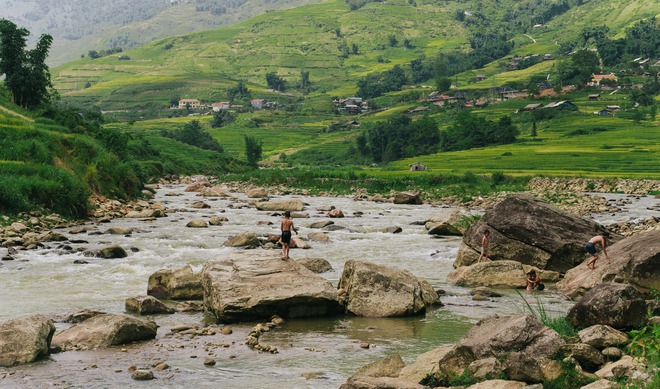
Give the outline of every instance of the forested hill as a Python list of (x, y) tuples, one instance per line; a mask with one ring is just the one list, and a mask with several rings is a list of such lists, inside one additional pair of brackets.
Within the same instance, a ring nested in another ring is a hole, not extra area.
[(48, 63), (53, 66), (73, 60), (94, 51), (129, 49), (163, 37), (216, 28), (220, 26), (231, 24), (268, 11), (290, 8), (319, 1), (315, 0), (143, 0), (136, 1), (128, 0), (103, 1), (99, 0), (0, 0), (0, 18), (5, 18), (31, 31), (34, 39), (45, 33), (52, 35), (54, 40)]

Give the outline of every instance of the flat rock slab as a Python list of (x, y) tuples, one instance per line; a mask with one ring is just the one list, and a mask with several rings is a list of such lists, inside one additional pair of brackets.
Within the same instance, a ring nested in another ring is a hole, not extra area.
[(299, 199), (289, 199), (287, 200), (280, 200), (268, 201), (256, 202), (255, 205), (258, 210), (267, 211), (302, 211), (304, 208), (304, 203)]
[(270, 318), (273, 314), (287, 318), (321, 316), (335, 314), (341, 311), (336, 290), (329, 281), (317, 275), (301, 264), (290, 260), (285, 261), (277, 257), (263, 257), (232, 253), (220, 259), (207, 262), (202, 271), (202, 284), (204, 291), (204, 301), (207, 309), (214, 313), (218, 320), (226, 323)]
[(447, 278), (450, 283), (461, 286), (492, 286), (522, 288), (526, 286), (526, 275), (520, 262), (514, 261), (503, 260), (501, 261), (489, 261), (461, 267), (450, 272)]
[(158, 327), (155, 322), (142, 320), (130, 316), (102, 313), (91, 317), (64, 330), (53, 337), (52, 345), (63, 350), (78, 350), (93, 349), (124, 344), (136, 341), (147, 340), (155, 338)]

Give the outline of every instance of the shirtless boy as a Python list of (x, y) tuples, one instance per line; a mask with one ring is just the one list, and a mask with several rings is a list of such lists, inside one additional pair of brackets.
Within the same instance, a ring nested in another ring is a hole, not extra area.
[(609, 259), (606, 249), (606, 239), (610, 236), (609, 232), (605, 232), (600, 235), (594, 236), (586, 243), (585, 247), (588, 252), (592, 258), (587, 262), (586, 266), (591, 269), (595, 269), (595, 263), (598, 259), (599, 255), (595, 244), (600, 244), (604, 253), (606, 258)]
[(291, 233), (292, 229), (296, 234), (299, 234), (293, 223), (291, 216), (290, 211), (286, 211), (284, 214), (284, 218), (281, 223), (281, 231), (282, 253), (282, 259), (289, 259), (289, 252), (290, 248), (289, 246), (291, 238)]
[(482, 238), (481, 253), (481, 254), (477, 262), (477, 263), (481, 262), (481, 259), (484, 258), (484, 260), (488, 260), (488, 245), (489, 241), (490, 231), (489, 229), (486, 229)]

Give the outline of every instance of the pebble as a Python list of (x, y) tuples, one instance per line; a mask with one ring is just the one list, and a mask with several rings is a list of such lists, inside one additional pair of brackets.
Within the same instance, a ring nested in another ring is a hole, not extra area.
[(154, 376), (152, 371), (148, 369), (138, 369), (133, 372), (132, 377), (135, 380), (150, 380), (154, 379)]
[(214, 366), (216, 365), (216, 361), (214, 359), (210, 358), (205, 358), (204, 363), (205, 366)]

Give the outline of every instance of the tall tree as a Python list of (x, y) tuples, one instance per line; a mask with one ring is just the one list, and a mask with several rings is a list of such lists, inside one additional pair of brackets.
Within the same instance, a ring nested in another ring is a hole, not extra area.
[(45, 61), (53, 39), (49, 34), (41, 36), (34, 49), (26, 51), (26, 39), (30, 34), (27, 29), (18, 27), (12, 22), (5, 19), (0, 19), (0, 75), (5, 75), (5, 83), (12, 94), (12, 99), (15, 104), (28, 108), (33, 108), (49, 100), (50, 96), (49, 90), (52, 86), (50, 73)]
[(258, 162), (262, 157), (262, 145), (261, 141), (253, 137), (245, 135), (244, 137), (246, 158), (248, 165), (256, 169), (258, 166)]

